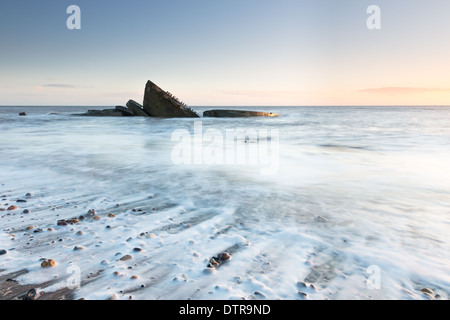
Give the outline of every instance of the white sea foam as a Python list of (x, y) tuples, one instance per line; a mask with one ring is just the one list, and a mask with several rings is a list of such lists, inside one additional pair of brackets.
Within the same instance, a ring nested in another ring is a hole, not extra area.
[[(194, 122), (188, 119), (92, 118), (70, 116), (68, 110), (55, 115), (27, 110), (28, 116), (20, 118), (3, 110), (1, 115), (2, 149), (0, 156), (2, 208), (15, 203), (17, 211), (0, 211), (0, 248), (8, 251), (0, 260), (0, 276), (25, 269), (29, 271), (16, 278), (22, 284), (36, 284), (40, 291), (54, 292), (75, 283), (79, 267), (81, 288), (74, 290), (74, 298), (101, 299), (115, 298), (156, 299), (393, 299), (429, 299), (420, 289), (428, 288), (446, 299), (450, 290), (450, 261), (449, 212), (450, 194), (449, 109), (391, 108), (374, 109), (360, 108), (280, 108), (273, 111), (283, 115), (277, 119), (203, 119), (202, 126), (223, 132), (234, 127), (279, 128), (279, 169), (276, 175), (263, 176), (259, 167), (225, 163), (216, 166), (178, 165), (171, 161), (172, 148), (171, 133), (178, 129), (193, 130)], [(57, 227), (56, 221), (84, 215), (93, 208), (102, 220), (85, 219), (74, 225)], [(230, 251), (231, 259), (211, 273), (205, 272), (210, 259), (223, 251)], [(41, 268), (41, 259), (55, 259), (56, 267)], [(132, 259), (120, 261), (126, 255), (132, 255)], [(27, 203), (16, 203), (16, 199), (25, 199)], [(29, 209), (32, 213), (22, 214), (23, 209)]]

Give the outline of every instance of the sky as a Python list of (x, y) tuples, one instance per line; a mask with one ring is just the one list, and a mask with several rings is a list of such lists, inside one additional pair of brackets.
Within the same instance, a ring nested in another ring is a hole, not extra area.
[[(146, 81), (150, 80), (191, 106), (296, 106), (363, 105), (450, 105), (450, 1), (446, 0), (224, 0), (95, 0), (0, 0), (0, 105), (70, 105), (107, 106), (124, 105), (130, 98), (142, 103)], [(81, 30), (67, 29), (69, 5), (77, 5), (81, 11)], [(380, 29), (370, 30), (366, 24), (371, 15), (366, 12), (370, 4), (380, 7)]]

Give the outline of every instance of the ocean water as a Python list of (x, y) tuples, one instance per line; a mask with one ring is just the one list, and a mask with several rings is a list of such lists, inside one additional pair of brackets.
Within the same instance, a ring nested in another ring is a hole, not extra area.
[[(17, 279), (21, 284), (39, 284), (45, 293), (73, 286), (75, 298), (166, 299), (420, 299), (448, 298), (450, 288), (450, 107), (298, 107), (244, 108), (279, 113), (280, 117), (226, 119), (210, 118), (188, 119), (116, 118), (81, 117), (72, 115), (94, 108), (80, 107), (0, 107), (0, 209), (0, 248), (8, 251), (0, 259), (0, 276), (20, 270), (28, 270)], [(86, 214), (92, 208), (102, 220), (85, 220), (71, 226), (57, 226), (57, 221)], [(231, 259), (213, 269), (207, 267), (210, 259), (225, 251), (231, 253)], [(56, 266), (50, 269), (40, 268), (41, 258), (54, 258)], [(14, 211), (5, 210), (11, 203), (20, 207)], [(119, 259), (129, 253), (133, 259), (123, 261)], [(210, 108), (193, 108), (200, 113)], [(23, 111), (28, 114), (24, 118), (17, 115)], [(422, 293), (426, 287), (432, 294)]]

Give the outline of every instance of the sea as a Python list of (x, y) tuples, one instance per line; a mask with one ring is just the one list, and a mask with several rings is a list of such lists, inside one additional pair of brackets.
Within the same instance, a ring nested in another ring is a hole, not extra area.
[[(421, 300), (448, 299), (450, 292), (450, 107), (421, 106), (411, 107), (193, 107), (199, 114), (212, 109), (236, 109), (278, 113), (278, 117), (168, 119), (131, 117), (87, 117), (78, 115), (90, 109), (103, 109), (107, 107), (4, 107), (0, 111), (0, 247), (8, 253), (0, 256), (0, 277), (25, 269), (16, 280), (22, 284), (34, 284), (45, 293), (70, 288), (74, 298), (170, 300), (192, 299), (301, 300), (379, 300)], [(57, 221), (85, 215), (93, 209), (100, 220), (86, 219), (72, 225), (58, 226)], [(50, 258), (57, 262), (54, 268), (41, 268), (41, 260)], [(222, 252), (229, 253), (230, 259), (220, 260)], [(17, 210), (7, 210), (10, 205), (17, 205)]]

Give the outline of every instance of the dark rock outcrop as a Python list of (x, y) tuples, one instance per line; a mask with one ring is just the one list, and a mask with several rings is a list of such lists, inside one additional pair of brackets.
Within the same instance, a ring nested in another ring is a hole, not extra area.
[(168, 92), (164, 91), (154, 83), (149, 80), (146, 85), (143, 106), (144, 110), (149, 116), (154, 117), (193, 117), (197, 118), (199, 115), (191, 109), (181, 102), (175, 97)]
[(184, 117), (194, 117), (198, 119), (199, 115), (185, 104), (180, 101), (170, 93), (163, 90), (151, 81), (148, 81), (146, 85), (144, 97), (144, 102), (143, 106), (133, 100), (129, 100), (126, 105), (128, 107), (118, 106), (114, 109), (92, 110), (80, 115), (87, 116), (101, 116), (114, 117), (129, 116), (152, 117), (165, 117), (169, 118)]
[(275, 117), (279, 115), (274, 113), (258, 112), (254, 111), (232, 110), (208, 110), (203, 113), (204, 118), (205, 117), (226, 117), (230, 118), (235, 117)]
[(143, 109), (142, 105), (141, 105), (133, 100), (129, 100), (126, 105), (127, 105), (128, 109), (132, 112), (134, 116), (149, 117), (149, 116)]
[(120, 117), (124, 116), (123, 112), (115, 109), (105, 109), (103, 110), (89, 110), (84, 114), (80, 114), (83, 116), (98, 116), (116, 117)]
[[(95, 110), (91, 110), (81, 115), (88, 116), (116, 117), (129, 116), (150, 117), (173, 118), (196, 118), (200, 117), (197, 113), (170, 93), (161, 89), (161, 88), (149, 80), (146, 85), (144, 95), (143, 106), (131, 99), (127, 102), (126, 107), (118, 106), (114, 109)], [(222, 117), (226, 118), (245, 117), (275, 117), (279, 114), (272, 113), (240, 110), (208, 110), (203, 113), (203, 117)]]
[(122, 112), (123, 116), (134, 116), (134, 113), (126, 107), (120, 106), (116, 106), (115, 110)]

